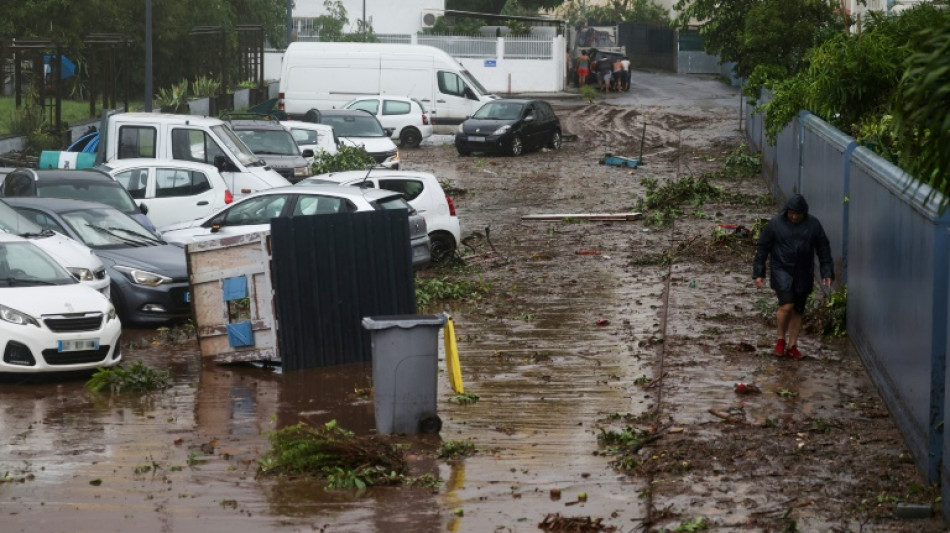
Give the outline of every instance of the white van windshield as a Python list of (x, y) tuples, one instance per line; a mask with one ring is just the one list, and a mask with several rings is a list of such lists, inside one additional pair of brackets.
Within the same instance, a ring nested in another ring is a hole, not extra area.
[(483, 86), (466, 70), (462, 69), (460, 73), (467, 83), (472, 86), (477, 90), (480, 95), (488, 95), (489, 91)]
[(248, 166), (253, 166), (261, 159), (252, 152), (242, 140), (228, 127), (224, 125), (211, 126), (212, 131), (218, 136), (232, 154), (236, 156), (241, 164)]

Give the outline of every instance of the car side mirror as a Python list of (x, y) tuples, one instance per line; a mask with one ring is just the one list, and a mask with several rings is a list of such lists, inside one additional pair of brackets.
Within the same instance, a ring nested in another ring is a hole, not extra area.
[(395, 130), (395, 128), (384, 128), (384, 130), (387, 136), (391, 137), (393, 134)]
[(531, 122), (535, 120), (535, 118), (534, 114), (529, 114), (523, 119), (527, 122)]
[(142, 214), (147, 215), (149, 210), (147, 205), (145, 203), (141, 203), (140, 205), (139, 203), (139, 209)]
[(302, 151), (302, 157), (306, 158), (310, 158), (314, 157), (314, 150), (310, 149), (306, 149)]

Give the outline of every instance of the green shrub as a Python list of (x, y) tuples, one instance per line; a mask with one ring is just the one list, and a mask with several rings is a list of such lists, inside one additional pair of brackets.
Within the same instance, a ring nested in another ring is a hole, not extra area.
[(375, 165), (375, 159), (361, 146), (354, 147), (345, 145), (338, 148), (337, 154), (332, 154), (322, 151), (318, 151), (315, 155), (313, 163), (311, 167), (314, 175), (351, 170), (366, 170)]

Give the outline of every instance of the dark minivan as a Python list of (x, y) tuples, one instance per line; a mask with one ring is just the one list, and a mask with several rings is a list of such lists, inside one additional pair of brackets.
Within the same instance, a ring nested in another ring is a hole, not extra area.
[(546, 146), (552, 149), (559, 149), (561, 145), (561, 125), (550, 104), (542, 100), (514, 99), (500, 99), (486, 103), (460, 125), (455, 137), (455, 146), (460, 156), (467, 156), (474, 152), (499, 152), (511, 155), (519, 155), (526, 150)]

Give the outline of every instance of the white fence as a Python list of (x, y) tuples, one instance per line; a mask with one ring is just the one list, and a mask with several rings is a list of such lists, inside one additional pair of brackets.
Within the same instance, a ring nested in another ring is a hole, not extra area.
[[(386, 34), (377, 36), (381, 42), (426, 45), (442, 49), (458, 60), (489, 91), (497, 94), (534, 92), (541, 93), (561, 92), (565, 86), (567, 71), (566, 44), (563, 36), (545, 37), (485, 37), (434, 35), (408, 35)], [(265, 51), (264, 70), (264, 79), (280, 79), (282, 51)]]

